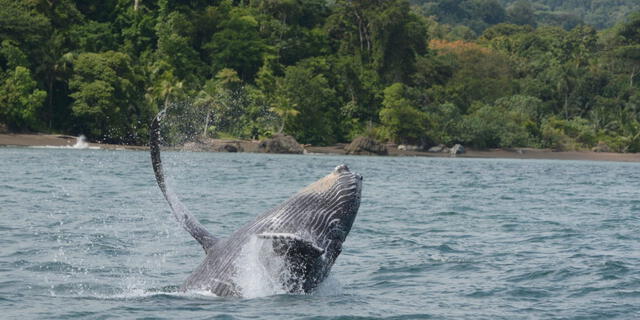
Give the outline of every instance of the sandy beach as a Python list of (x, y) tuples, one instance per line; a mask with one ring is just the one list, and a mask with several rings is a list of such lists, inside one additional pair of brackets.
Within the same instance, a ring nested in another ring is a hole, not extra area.
[[(467, 148), (466, 152), (456, 156), (460, 158), (497, 158), (520, 159), (544, 159), (567, 160), (609, 161), (630, 162), (640, 162), (640, 153), (617, 153), (582, 151), (568, 151), (558, 152), (548, 149), (543, 149), (523, 148), (510, 150), (500, 149), (478, 150), (471, 150)], [(75, 145), (77, 141), (77, 137), (65, 135), (45, 134), (0, 134), (0, 146), (8, 147), (15, 146), (21, 147), (50, 146), (61, 147), (66, 146), (71, 147)], [(388, 148), (389, 152), (389, 156), (414, 156), (437, 157), (451, 157), (446, 153), (433, 153), (422, 151), (409, 151), (399, 150), (393, 146)], [(317, 154), (345, 154), (344, 148), (345, 144), (336, 144), (338, 145), (324, 147), (310, 146), (305, 146), (306, 153)], [(87, 144), (93, 148), (113, 150), (147, 150), (148, 146), (121, 145), (94, 143), (91, 142)]]
[[(66, 135), (46, 134), (0, 134), (0, 146), (9, 147), (43, 147), (47, 146), (58, 147), (72, 147), (77, 143), (78, 137)], [(88, 147), (113, 150), (144, 150), (149, 148), (144, 146), (120, 145), (88, 142)]]

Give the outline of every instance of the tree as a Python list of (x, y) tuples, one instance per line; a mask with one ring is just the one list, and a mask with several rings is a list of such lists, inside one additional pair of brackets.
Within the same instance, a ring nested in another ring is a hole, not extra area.
[(474, 101), (479, 101), (485, 103), (492, 103), (498, 98), (511, 94), (514, 90), (512, 65), (507, 57), (501, 53), (472, 43), (461, 41), (452, 42), (432, 40), (430, 46), (440, 54), (452, 60), (454, 67), (452, 78), (448, 80), (447, 85), (434, 87), (431, 91), (432, 98), (438, 103), (453, 102), (465, 113)]
[(153, 105), (161, 108), (168, 107), (172, 102), (182, 98), (185, 96), (184, 87), (184, 82), (177, 79), (171, 71), (166, 71), (160, 75), (153, 86), (149, 87), (145, 95), (146, 99)]
[(621, 46), (614, 49), (613, 53), (618, 63), (622, 64), (622, 68), (627, 70), (628, 74), (628, 86), (633, 88), (634, 84), (634, 80), (640, 73), (640, 44), (635, 45), (631, 45)]
[(342, 138), (339, 133), (339, 120), (338, 103), (335, 90), (331, 87), (322, 71), (329, 70), (325, 60), (313, 58), (301, 61), (298, 65), (286, 67), (285, 76), (279, 80), (275, 97), (275, 103), (283, 103), (275, 107), (287, 110), (290, 116), (294, 114), (293, 107), (298, 113), (295, 122), (285, 122), (284, 131), (291, 134), (300, 142), (324, 145), (334, 143)]
[(619, 70), (628, 73), (628, 77), (629, 87), (633, 87), (635, 78), (640, 72), (640, 11), (631, 14), (627, 21), (619, 25), (614, 31), (617, 36), (614, 43), (612, 44), (613, 48), (610, 48), (613, 54), (610, 58), (612, 63)]
[(29, 44), (34, 45), (42, 41), (50, 27), (50, 22), (46, 17), (36, 10), (34, 2), (30, 1), (0, 0), (0, 7), (3, 7), (0, 11), (0, 40), (10, 39)]
[(497, 0), (474, 0), (470, 2), (472, 14), (482, 19), (482, 21), (489, 25), (493, 25), (498, 24), (504, 22), (507, 16), (506, 10), (504, 8)]
[(427, 53), (427, 26), (425, 20), (412, 13), (408, 1), (404, 0), (382, 1), (351, 1), (341, 0), (336, 2), (333, 14), (327, 19), (326, 28), (333, 43), (340, 55), (351, 55), (358, 59), (358, 64), (366, 68), (373, 68), (385, 85), (397, 82), (408, 83), (410, 76), (414, 71), (416, 57)]
[(462, 124), (463, 130), (463, 139), (468, 143), (479, 148), (503, 147), (505, 148), (529, 146), (533, 143), (531, 135), (527, 127), (527, 122), (531, 121), (527, 115), (523, 113), (507, 109), (502, 105), (493, 106), (477, 103), (472, 107), (472, 111), (469, 115), (465, 116)]
[(151, 116), (150, 111), (143, 103), (143, 96), (139, 89), (138, 80), (132, 67), (130, 57), (123, 53), (112, 51), (101, 53), (81, 53), (74, 62), (72, 78), (69, 85), (72, 91), (70, 95), (74, 100), (72, 104), (73, 115), (80, 121), (77, 130), (81, 131), (91, 138), (117, 142), (133, 142), (138, 141), (141, 131), (136, 130), (140, 126), (144, 130), (144, 125)]
[(229, 11), (229, 16), (218, 26), (222, 29), (215, 33), (204, 47), (209, 53), (214, 71), (216, 72), (224, 68), (229, 68), (237, 70), (241, 79), (248, 80), (253, 78), (260, 67), (266, 55), (269, 53), (270, 49), (260, 35), (258, 22), (249, 9), (243, 8), (234, 8)]
[(156, 52), (158, 56), (155, 68), (170, 72), (180, 80), (184, 80), (188, 83), (198, 83), (207, 71), (198, 53), (194, 48), (188, 35), (193, 27), (189, 22), (189, 20), (184, 14), (177, 12), (172, 12), (166, 16), (160, 19), (156, 27), (158, 40)]
[(37, 113), (42, 106), (46, 97), (46, 92), (38, 89), (36, 83), (32, 78), (29, 69), (22, 66), (16, 66), (13, 72), (9, 72), (9, 74), (0, 86), (0, 123), (4, 123), (12, 130), (32, 130), (40, 128)]
[(535, 13), (529, 1), (519, 0), (507, 8), (508, 19), (511, 23), (519, 25), (529, 25), (534, 27), (536, 26)]
[(281, 120), (281, 123), (277, 131), (278, 133), (282, 133), (286, 124), (288, 120), (297, 116), (297, 115), (301, 113), (297, 110), (296, 111), (297, 105), (291, 102), (289, 97), (284, 95), (277, 96), (272, 106), (269, 110), (273, 112), (279, 116)]
[(205, 117), (204, 135), (209, 131), (214, 131), (218, 133), (226, 133), (236, 136), (240, 136), (246, 123), (243, 123), (242, 118), (247, 106), (246, 95), (242, 86), (243, 84), (236, 71), (232, 69), (223, 69), (216, 74), (215, 78), (207, 81), (202, 89), (198, 94), (195, 101), (195, 106), (203, 108)]
[(454, 103), (445, 103), (441, 105), (427, 105), (424, 109), (429, 125), (427, 129), (426, 134), (431, 141), (436, 144), (441, 144), (452, 145), (450, 144), (461, 142), (461, 129), (460, 125), (463, 120), (463, 116), (459, 108)]
[(380, 121), (387, 136), (391, 141), (405, 143), (418, 143), (423, 144), (425, 135), (427, 115), (414, 107), (406, 96), (406, 87), (400, 83), (396, 83), (384, 89), (384, 94), (383, 107), (380, 112)]

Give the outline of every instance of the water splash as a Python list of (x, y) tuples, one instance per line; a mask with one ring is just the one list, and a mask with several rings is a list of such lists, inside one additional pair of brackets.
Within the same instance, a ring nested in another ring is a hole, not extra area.
[(46, 146), (29, 146), (29, 148), (44, 149), (87, 149), (96, 150), (100, 149), (100, 147), (94, 146), (90, 146), (90, 145), (87, 141), (85, 136), (83, 135), (79, 135), (81, 136), (76, 137), (76, 142), (74, 145), (58, 146), (44, 145)]
[(342, 283), (330, 273), (326, 279), (323, 282), (322, 281), (313, 293), (319, 296), (336, 296), (343, 295), (344, 291)]
[(76, 142), (72, 147), (72, 148), (77, 149), (87, 149), (89, 148), (89, 144), (87, 143), (86, 138), (84, 135), (81, 135), (76, 138)]
[(283, 258), (273, 251), (271, 241), (258, 238), (254, 236), (243, 248), (236, 262), (237, 272), (234, 277), (234, 281), (239, 287), (243, 297), (248, 298), (254, 298), (287, 293), (288, 291), (283, 285), (282, 279), (286, 279), (289, 275)]
[[(287, 294), (295, 290), (295, 284), (289, 281), (293, 275), (287, 267), (284, 258), (274, 251), (272, 241), (268, 239), (258, 239), (255, 235), (243, 248), (238, 259), (236, 261), (237, 272), (233, 280), (238, 286), (243, 297), (248, 299), (283, 294)], [(342, 285), (338, 280), (331, 276), (324, 280), (313, 293), (322, 296), (330, 296), (342, 294)]]

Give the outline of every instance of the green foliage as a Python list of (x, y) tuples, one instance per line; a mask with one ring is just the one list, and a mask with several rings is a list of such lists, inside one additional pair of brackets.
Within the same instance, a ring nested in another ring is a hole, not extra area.
[(0, 96), (0, 123), (6, 124), (10, 129), (15, 130), (38, 129), (38, 122), (37, 113), (42, 106), (46, 96), (46, 92), (37, 88), (36, 83), (32, 78), (29, 69), (18, 65), (13, 71), (9, 73), (0, 86), (0, 92), (3, 92)]
[(532, 145), (532, 136), (527, 127), (531, 124), (531, 120), (526, 113), (516, 109), (511, 109), (508, 102), (502, 101), (495, 106), (479, 104), (473, 106), (474, 111), (465, 117), (462, 124), (463, 130), (463, 140), (478, 148), (504, 147), (502, 148), (521, 147)]
[(238, 71), (242, 79), (252, 79), (269, 51), (269, 47), (262, 38), (259, 33), (259, 25), (257, 19), (253, 16), (251, 11), (244, 8), (234, 8), (229, 11), (228, 17), (218, 25), (222, 29), (214, 34), (211, 39), (204, 47), (208, 51), (213, 62), (213, 70), (217, 71), (223, 68), (230, 68)]
[(166, 17), (158, 22), (157, 29), (158, 40), (157, 45), (158, 47), (156, 52), (158, 59), (155, 64), (155, 68), (161, 70), (169, 71), (175, 75), (178, 79), (182, 79), (190, 81), (198, 81), (203, 74), (204, 66), (197, 51), (193, 48), (188, 35), (193, 26), (188, 22), (189, 20), (184, 14), (177, 12), (172, 12)]
[(416, 57), (426, 53), (427, 45), (426, 24), (425, 20), (412, 13), (407, 0), (378, 1), (351, 1), (341, 0), (336, 2), (333, 14), (329, 16), (325, 27), (334, 47), (338, 48), (338, 54), (347, 56), (351, 55), (357, 58), (356, 63), (374, 70), (386, 86), (395, 82), (407, 82), (410, 75), (414, 70)]
[[(324, 73), (328, 72), (328, 67), (324, 59), (310, 59), (301, 62), (294, 66), (286, 67), (285, 76), (278, 81), (275, 99), (274, 108), (297, 111), (296, 117), (296, 121), (285, 122), (285, 132), (292, 134), (300, 142), (324, 145), (334, 143), (340, 138), (338, 125), (339, 113), (335, 90), (330, 85)], [(291, 112), (290, 116), (296, 113)]]
[(95, 139), (110, 141), (122, 140), (131, 142), (136, 141), (139, 133), (134, 129), (141, 118), (145, 120), (150, 118), (149, 111), (142, 106), (142, 94), (138, 89), (136, 76), (131, 64), (131, 59), (125, 54), (112, 51), (101, 53), (81, 53), (74, 62), (72, 78), (69, 85), (72, 92), (69, 96), (74, 99), (72, 106), (73, 115), (78, 119), (80, 124), (78, 129)]
[[(436, 16), (440, 24), (452, 25), (452, 33), (458, 33), (461, 27), (465, 27), (474, 34), (479, 34), (489, 26), (504, 22), (507, 18), (507, 13), (504, 7), (496, 0), (441, 0), (437, 1), (415, 1), (418, 2), (423, 2), (422, 10), (426, 16)], [(450, 40), (464, 39), (465, 38), (454, 38)]]
[(383, 107), (380, 111), (380, 118), (382, 126), (388, 140), (404, 143), (415, 143), (422, 142), (425, 134), (426, 127), (427, 115), (413, 106), (407, 97), (406, 89), (404, 85), (400, 83), (396, 83), (384, 89), (384, 94)]
[(513, 92), (513, 71), (508, 59), (505, 55), (478, 47), (472, 47), (468, 49), (462, 48), (459, 52), (456, 48), (450, 56), (454, 69), (452, 77), (448, 81), (446, 86), (441, 89), (434, 89), (433, 96), (437, 98), (442, 104), (447, 101), (453, 102), (457, 105), (464, 111), (475, 101), (480, 101), (486, 103), (491, 103), (498, 98), (509, 94)]
[(3, 10), (0, 10), (0, 39), (5, 40), (9, 39), (30, 44), (35, 44), (43, 39), (48, 28), (50, 28), (50, 21), (41, 13), (36, 10), (36, 1), (31, 1), (0, 0), (0, 6)]
[[(167, 105), (178, 119), (168, 137), (177, 144), (193, 136), (259, 138), (279, 131), (294, 135), (300, 142), (318, 144), (344, 142), (363, 134), (397, 142), (428, 145), (461, 143), (479, 147), (545, 146), (564, 149), (588, 149), (600, 143), (622, 152), (640, 151), (640, 14), (638, 1), (482, 0), (413, 0), (367, 1), (357, 0), (175, 1), (161, 0), (139, 1), (0, 1), (0, 119), (12, 130), (33, 130), (84, 133), (92, 139), (130, 143), (146, 143), (149, 118)], [(615, 22), (620, 22), (611, 29), (596, 31)]]
[(597, 143), (597, 139), (595, 130), (586, 119), (578, 118), (570, 120), (564, 120), (558, 119), (552, 116), (545, 121), (542, 126), (542, 136), (544, 145), (547, 147), (562, 151), (567, 150), (577, 150), (591, 147)]
[(260, 109), (256, 109), (256, 105), (251, 103), (251, 91), (255, 94), (255, 90), (250, 88), (244, 87), (242, 81), (235, 70), (226, 68), (219, 71), (214, 78), (207, 81), (200, 92), (198, 93), (194, 102), (194, 106), (200, 109), (203, 116), (204, 126), (203, 136), (209, 134), (216, 136), (225, 135), (244, 138), (254, 137), (260, 133), (253, 131), (260, 129), (256, 127), (258, 121)]
[(4, 40), (0, 45), (0, 70), (12, 70), (19, 66), (27, 66), (29, 65), (27, 56), (13, 41), (9, 40)]
[(569, 30), (583, 24), (588, 24), (600, 29), (607, 28), (622, 20), (640, 8), (640, 4), (635, 0), (619, 0), (613, 1), (591, 0), (501, 0), (412, 0), (425, 15), (436, 17), (439, 23), (452, 26), (463, 25), (473, 29), (478, 35), (489, 26), (505, 22), (521, 25), (538, 26), (536, 25), (557, 26)]
[(459, 108), (454, 103), (445, 103), (441, 105), (431, 105), (426, 108), (426, 117), (430, 125), (427, 129), (426, 133), (433, 144), (440, 144), (451, 145), (458, 142), (461, 142), (461, 136), (463, 116)]
[(536, 24), (535, 13), (533, 7), (529, 1), (523, 0), (519, 0), (514, 3), (508, 7), (507, 13), (509, 22), (518, 25), (527, 25), (535, 27), (537, 23)]

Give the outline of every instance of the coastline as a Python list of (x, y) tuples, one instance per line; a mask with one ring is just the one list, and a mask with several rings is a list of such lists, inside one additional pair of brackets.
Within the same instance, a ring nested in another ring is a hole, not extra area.
[[(52, 134), (0, 134), (0, 147), (73, 147), (78, 140), (78, 137), (66, 135)], [(87, 141), (88, 147), (111, 150), (147, 150), (148, 146), (123, 145), (96, 143)]]
[[(629, 162), (640, 162), (640, 153), (619, 153), (584, 151), (555, 151), (548, 149), (520, 148), (511, 150), (502, 149), (474, 150), (469, 149), (463, 154), (457, 155), (458, 158), (490, 158), (568, 160), (606, 161)], [(0, 147), (67, 147), (71, 148), (77, 143), (77, 137), (65, 135), (47, 134), (0, 134)], [(342, 155), (346, 154), (344, 148), (345, 144), (339, 144), (332, 146), (323, 147), (304, 145), (307, 154), (333, 154)], [(389, 147), (389, 156), (408, 156), (431, 157), (451, 157), (446, 153), (434, 153), (423, 151), (411, 151), (399, 150), (394, 147)], [(88, 147), (110, 150), (148, 150), (148, 146), (122, 145), (95, 143), (88, 143)], [(257, 142), (244, 141), (245, 144), (257, 144)]]

